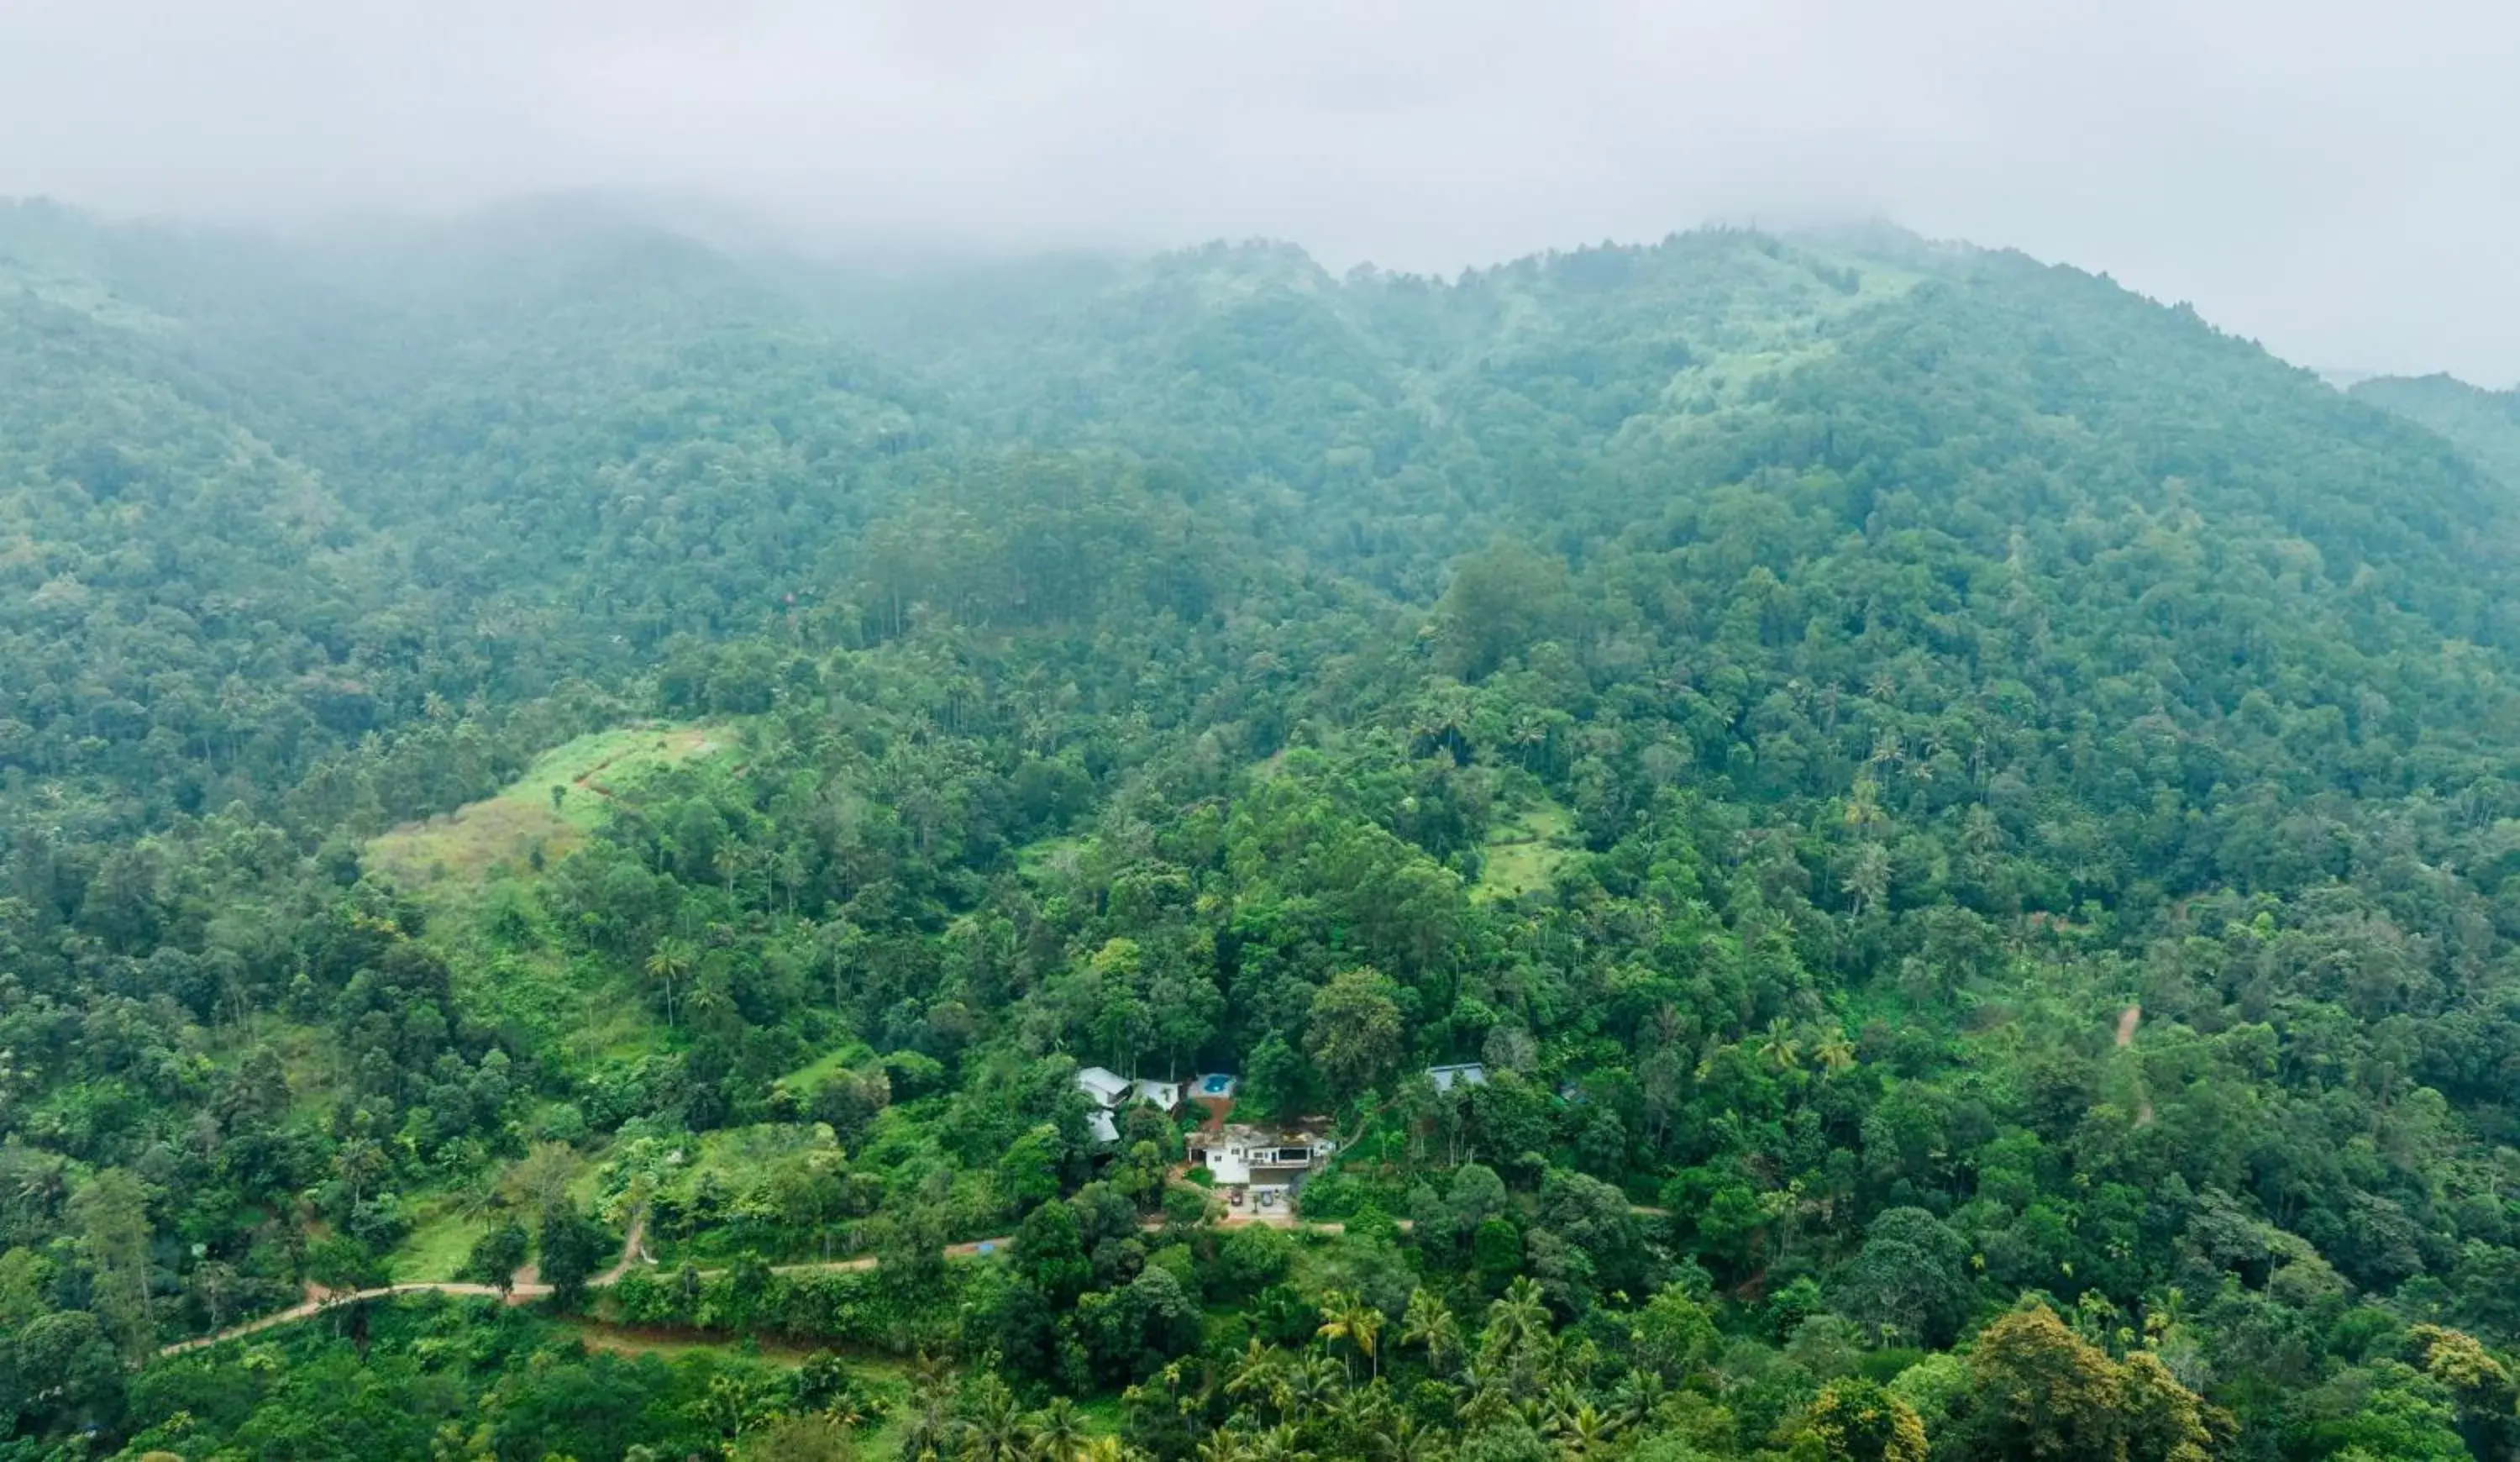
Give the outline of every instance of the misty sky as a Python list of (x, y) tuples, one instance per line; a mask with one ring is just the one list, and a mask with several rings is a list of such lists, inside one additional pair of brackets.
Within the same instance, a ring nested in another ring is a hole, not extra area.
[(381, 206), (443, 211), (521, 192), (586, 187), (717, 196), (832, 238), (898, 244), (1164, 246), (1251, 234), (1293, 238), (1330, 263), (1443, 270), (1556, 245), (1651, 239), (1705, 220), (1780, 224), (1869, 216), (2101, 269), (2318, 367), (2452, 371), (2497, 386), (2520, 381), (2520, 5), (2501, 0), (0, 0), (0, 194), (44, 194), (119, 211), (298, 218)]

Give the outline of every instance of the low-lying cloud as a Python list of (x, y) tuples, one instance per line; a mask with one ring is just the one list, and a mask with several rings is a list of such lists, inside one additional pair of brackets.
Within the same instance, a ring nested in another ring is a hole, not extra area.
[(2520, 206), (2520, 9), (2484, 0), (2408, 4), (1782, 0), (1184, 4), (1138, 0), (863, 0), (361, 3), (357, 0), (0, 0), (0, 188), (125, 211), (299, 218), (377, 206), (440, 211), (549, 189), (614, 189), (720, 199), (826, 238), (891, 245), (1162, 247), (1221, 236), (1291, 237), (1332, 263), (1445, 270), (1546, 247), (1647, 239), (1703, 221), (1795, 223), (1870, 216), (2103, 269), (2318, 366), (2453, 371), (2499, 385), (2520, 377), (2520, 275), (2506, 260)]

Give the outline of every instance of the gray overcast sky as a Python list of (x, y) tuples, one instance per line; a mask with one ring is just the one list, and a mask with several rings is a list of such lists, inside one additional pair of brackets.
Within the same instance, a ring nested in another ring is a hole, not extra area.
[(1176, 245), (1222, 235), (1290, 237), (1331, 263), (1446, 270), (1555, 245), (1650, 239), (1706, 220), (1784, 223), (1869, 215), (2107, 271), (2316, 366), (2452, 371), (2498, 386), (2520, 380), (2520, 5), (2510, 0), (0, 0), (0, 188), (125, 211), (298, 216), (380, 206), (438, 210), (548, 188), (625, 188), (717, 195), (838, 237), (991, 245)]

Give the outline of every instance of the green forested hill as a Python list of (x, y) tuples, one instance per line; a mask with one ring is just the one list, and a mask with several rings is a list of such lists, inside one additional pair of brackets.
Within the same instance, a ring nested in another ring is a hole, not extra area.
[(2480, 465), (2505, 482), (2520, 482), (2520, 390), (2492, 391), (2471, 386), (2445, 374), (2419, 378), (2379, 377), (2358, 383), (2350, 392), (2357, 398), (2424, 425), (2458, 445)]
[[(2513, 490), (2386, 391), (2362, 400), (2098, 277), (1883, 231), (1786, 238), (1726, 231), (1527, 259), (1445, 281), (1325, 269), (1281, 244), (897, 272), (738, 256), (583, 208), (291, 240), (114, 225), (28, 205), (0, 214), (0, 1391), (25, 1457), (939, 1456), (2324, 1459), (2510, 1456), (2520, 1327), (2520, 742)], [(1237, 1121), (1298, 1120), (1338, 1144), (1287, 1233), (1176, 1176), (1185, 1123), (1142, 1107), (1099, 1144), (1075, 1070), (1238, 1074)], [(373, 1302), (154, 1362), (157, 1347), (296, 1302), (305, 1284), (513, 1279), (530, 1257), (535, 1310), (454, 1297)]]

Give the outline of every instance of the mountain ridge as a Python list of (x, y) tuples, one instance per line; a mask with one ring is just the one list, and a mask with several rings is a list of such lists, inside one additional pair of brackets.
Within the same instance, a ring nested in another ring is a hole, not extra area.
[[(433, 229), (290, 243), (0, 211), (0, 1408), (29, 1446), (243, 1457), (355, 1434), (365, 1457), (801, 1453), (796, 1439), (1004, 1459), (1020, 1430), (1116, 1429), (1102, 1455), (1376, 1457), (1403, 1432), (1428, 1457), (1998, 1460), (2507, 1456), (2520, 1276), (2520, 499), (2452, 439), (2093, 273), (1880, 231), (1789, 240), (1736, 230), (1545, 254), (1441, 280), (1348, 271), (1273, 243), (898, 276), (732, 251), (562, 206)], [(1081, 1094), (1078, 1068), (1232, 1075), (1234, 1121), (1334, 1134), (1301, 1187), (1302, 1245), (1178, 1180), (1188, 1122)], [(532, 1260), (532, 1305), (390, 1300), (234, 1346), (153, 1355), (323, 1290), (509, 1282)], [(669, 1359), (589, 1356), (588, 1321), (691, 1341)], [(722, 1339), (832, 1346), (791, 1371)], [(661, 1260), (596, 1281), (633, 1233)]]

